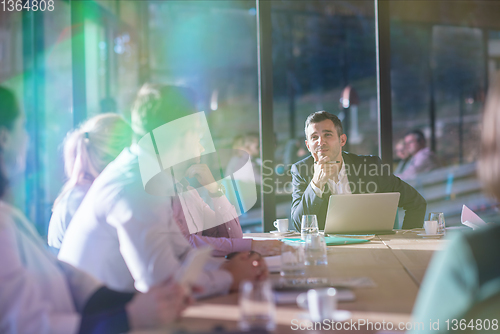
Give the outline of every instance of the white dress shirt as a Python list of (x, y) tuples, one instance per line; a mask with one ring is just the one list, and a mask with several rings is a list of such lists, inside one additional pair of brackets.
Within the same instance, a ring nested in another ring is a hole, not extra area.
[(60, 262), (46, 249), (43, 242), (25, 216), (18, 210), (0, 200), (0, 333), (56, 333), (66, 334), (77, 333), (80, 325), (81, 315), (77, 312), (81, 312), (88, 299), (102, 284), (90, 276), (65, 263)]
[[(328, 180), (325, 186), (328, 186), (330, 190), (332, 195), (352, 194), (349, 184), (349, 181), (345, 169), (345, 165), (342, 161), (342, 166), (339, 172), (338, 176), (338, 180), (336, 183), (333, 178)], [(310, 184), (313, 190), (318, 197), (322, 198), (323, 193), (326, 191), (324, 186), (323, 189), (319, 189), (311, 180)]]
[[(136, 289), (143, 292), (172, 276), (178, 270), (186, 256), (192, 249), (185, 237), (181, 233), (172, 215), (171, 198), (150, 195), (144, 189), (140, 174), (137, 155), (127, 148), (96, 178), (68, 227), (59, 255), (60, 259), (90, 273), (102, 281), (111, 289), (130, 292)], [(227, 292), (232, 284), (232, 277), (229, 272), (217, 269), (223, 261), (213, 258), (199, 279), (198, 284), (203, 287), (205, 295)], [(134, 146), (133, 152), (139, 148)]]

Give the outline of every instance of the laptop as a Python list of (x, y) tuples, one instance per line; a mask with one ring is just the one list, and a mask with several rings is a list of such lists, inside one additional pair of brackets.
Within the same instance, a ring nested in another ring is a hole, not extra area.
[(325, 234), (391, 234), (395, 233), (393, 229), (397, 211), (400, 194), (398, 191), (391, 193), (348, 194), (344, 195), (330, 195), (325, 225)]

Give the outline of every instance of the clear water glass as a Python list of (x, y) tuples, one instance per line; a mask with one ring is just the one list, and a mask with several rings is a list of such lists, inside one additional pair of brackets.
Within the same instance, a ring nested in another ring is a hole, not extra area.
[(240, 329), (245, 331), (262, 330), (273, 331), (276, 327), (276, 311), (273, 293), (271, 283), (268, 279), (264, 281), (243, 281), (240, 286), (239, 297), (239, 305), (241, 314), (239, 323)]
[(301, 276), (305, 274), (305, 262), (304, 245), (302, 244), (291, 245), (289, 244), (283, 243), (281, 251), (281, 268), (280, 275), (284, 277), (290, 277)]
[(311, 289), (304, 293), (300, 294), (297, 298), (297, 304), (302, 308), (309, 310), (310, 319), (314, 322), (322, 321), (326, 319), (332, 319), (337, 308), (337, 293), (336, 289), (332, 288), (323, 288), (321, 289)]
[(316, 215), (304, 215), (302, 216), (301, 229), (301, 240), (305, 240), (306, 235), (318, 235), (319, 231), (317, 219)]
[(445, 232), (445, 224), (444, 213), (440, 212), (433, 212), (429, 213), (429, 221), (438, 221), (437, 234), (444, 234)]
[(305, 244), (305, 265), (328, 265), (327, 254), (327, 248), (324, 236), (320, 235), (310, 235), (306, 235)]

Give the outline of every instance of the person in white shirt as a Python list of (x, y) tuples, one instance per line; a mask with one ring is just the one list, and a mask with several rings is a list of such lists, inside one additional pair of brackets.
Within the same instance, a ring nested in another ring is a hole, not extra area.
[(28, 139), (24, 126), (24, 117), (17, 105), (13, 93), (0, 86), (0, 266), (0, 333), (25, 333), (56, 334), (119, 333), (163, 325), (174, 321), (190, 302), (192, 298), (186, 296), (186, 291), (180, 285), (165, 281), (150, 289), (147, 294), (121, 293), (109, 289), (90, 275), (56, 259), (48, 250), (33, 226), (21, 212), (4, 200), (8, 195), (8, 181), (25, 170), (25, 161)]
[(58, 250), (61, 246), (66, 229), (94, 180), (111, 161), (115, 159), (124, 148), (130, 146), (132, 139), (132, 129), (121, 115), (110, 113), (95, 116), (86, 121), (82, 126), (68, 133), (64, 142), (64, 164), (67, 180), (54, 203), (52, 216), (49, 224), (48, 237), (48, 245)]
[[(144, 291), (178, 271), (187, 255), (193, 250), (179, 229), (174, 219), (173, 206), (174, 196), (155, 196), (146, 191), (141, 175), (139, 157), (149, 156), (141, 145), (134, 144), (126, 149), (97, 177), (75, 215), (68, 229), (59, 254), (60, 259), (90, 273), (114, 289), (121, 291)], [(193, 93), (190, 89), (171, 86), (146, 84), (140, 89), (132, 110), (132, 125), (136, 142), (160, 126), (189, 115), (196, 111)], [(214, 258), (204, 269), (198, 280), (198, 284), (204, 289), (201, 296), (224, 293), (236, 290), (243, 279), (263, 279), (268, 273), (264, 261), (255, 252), (243, 252), (228, 261)], [(181, 136), (172, 136), (165, 142), (156, 142), (156, 146), (162, 144), (171, 147), (171, 154), (166, 159), (174, 161), (185, 152), (193, 152), (199, 150), (199, 135), (195, 132), (186, 129)], [(158, 162), (159, 155), (152, 153), (149, 161)], [(204, 174), (198, 171), (192, 173), (201, 178)], [(166, 188), (160, 183), (154, 185), (161, 189)], [(162, 171), (159, 176), (171, 177)]]

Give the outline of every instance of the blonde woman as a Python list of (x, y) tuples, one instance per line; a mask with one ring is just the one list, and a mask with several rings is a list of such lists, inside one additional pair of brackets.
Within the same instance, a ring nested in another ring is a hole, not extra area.
[(30, 333), (51, 334), (90, 334), (101, 333), (112, 334), (157, 327), (173, 322), (192, 300), (186, 293), (185, 288), (169, 280), (152, 287), (147, 293), (123, 293), (109, 289), (90, 275), (56, 259), (46, 248), (33, 225), (19, 210), (3, 200), (2, 195), (8, 192), (9, 181), (13, 171), (24, 170), (28, 138), (24, 126), (24, 116), (19, 108), (12, 92), (0, 86), (0, 278), (0, 333), (5, 334)]
[(132, 130), (125, 120), (120, 115), (108, 113), (96, 116), (88, 120), (79, 128), (69, 133), (64, 141), (64, 155), (65, 173), (68, 179), (59, 195), (55, 201), (53, 209), (53, 214), (50, 221), (48, 235), (48, 242), (50, 246), (56, 249), (60, 248), (66, 230), (73, 216), (83, 200), (93, 181), (111, 161), (115, 159), (123, 149), (131, 145)]

